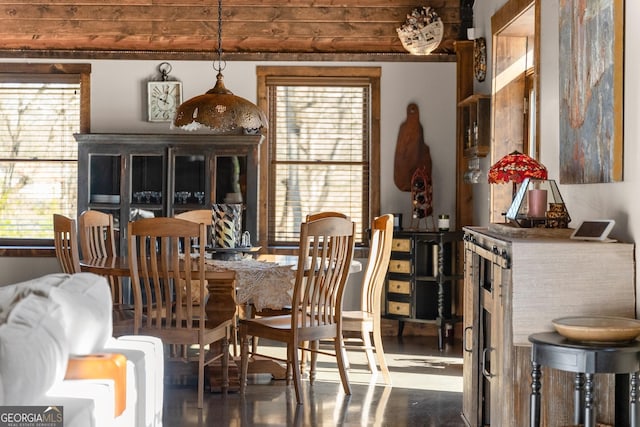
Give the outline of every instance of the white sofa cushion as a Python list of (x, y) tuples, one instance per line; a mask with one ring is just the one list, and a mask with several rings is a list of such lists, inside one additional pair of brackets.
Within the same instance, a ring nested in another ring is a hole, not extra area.
[(89, 273), (77, 273), (53, 287), (50, 292), (50, 296), (54, 301), (58, 302), (65, 312), (65, 329), (69, 344), (69, 353), (73, 355), (83, 355), (101, 352), (105, 345), (111, 337), (113, 328), (112, 319), (112, 303), (110, 287), (105, 277)]
[(64, 330), (67, 338), (69, 355), (83, 355), (100, 352), (106, 343), (112, 335), (112, 301), (109, 285), (105, 277), (89, 273), (78, 273), (76, 274), (50, 274), (36, 279), (7, 286), (0, 288), (0, 324), (11, 313), (17, 303), (28, 295), (33, 294), (45, 296), (60, 306), (64, 317)]
[(34, 399), (64, 378), (68, 357), (68, 347), (64, 329), (63, 311), (60, 305), (43, 296), (32, 294), (21, 299), (16, 303), (6, 319), (6, 323), (0, 325), (0, 381), (3, 385), (4, 405), (30, 405)]

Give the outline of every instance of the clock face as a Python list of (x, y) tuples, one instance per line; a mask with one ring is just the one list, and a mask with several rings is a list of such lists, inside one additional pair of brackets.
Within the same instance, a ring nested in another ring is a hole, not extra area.
[(148, 83), (148, 121), (153, 122), (171, 122), (175, 115), (177, 107), (182, 103), (182, 97), (181, 82), (173, 81), (152, 81)]

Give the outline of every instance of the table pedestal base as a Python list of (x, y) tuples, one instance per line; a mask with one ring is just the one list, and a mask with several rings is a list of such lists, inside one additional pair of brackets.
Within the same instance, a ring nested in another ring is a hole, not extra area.
[[(254, 357), (249, 360), (248, 370), (248, 374), (270, 374), (274, 380), (286, 380), (286, 367), (273, 360), (266, 358)], [(234, 359), (230, 358), (228, 371), (229, 381), (229, 392), (238, 392), (240, 389), (240, 366), (241, 362), (239, 357)], [(221, 392), (222, 378), (221, 362), (217, 361), (207, 368), (207, 376), (209, 379), (210, 390), (213, 392)]]

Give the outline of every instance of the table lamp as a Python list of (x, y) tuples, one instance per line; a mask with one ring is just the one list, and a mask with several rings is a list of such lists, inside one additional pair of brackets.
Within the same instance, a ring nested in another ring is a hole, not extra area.
[(488, 183), (505, 183), (512, 182), (513, 186), (512, 195), (512, 199), (516, 197), (517, 184), (521, 183), (527, 178), (533, 178), (543, 180), (547, 180), (547, 171), (545, 167), (533, 158), (517, 151), (513, 151), (503, 157), (490, 167), (488, 174)]

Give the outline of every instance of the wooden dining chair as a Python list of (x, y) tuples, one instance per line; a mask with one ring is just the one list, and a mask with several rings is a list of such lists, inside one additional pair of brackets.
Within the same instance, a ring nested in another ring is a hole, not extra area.
[[(222, 389), (226, 394), (229, 384), (228, 373), (229, 355), (228, 342), (233, 319), (233, 310), (228, 317), (208, 321), (205, 309), (205, 288), (202, 284), (206, 283), (205, 246), (200, 244), (197, 249), (192, 246), (194, 239), (205, 241), (205, 224), (176, 218), (156, 217), (129, 222), (128, 252), (135, 310), (134, 333), (159, 337), (165, 344), (181, 346), (197, 345), (197, 355), (179, 353), (175, 355), (179, 360), (198, 361), (198, 408), (203, 408), (204, 368), (221, 359), (222, 369)], [(199, 286), (199, 303), (191, 298), (193, 286)], [(221, 351), (207, 351), (206, 346), (212, 346), (217, 343), (221, 344)]]
[(211, 209), (194, 209), (196, 210), (185, 211), (174, 215), (174, 218), (185, 219), (193, 222), (205, 224), (206, 230), (206, 237), (205, 244), (209, 244), (211, 240), (211, 236), (213, 224), (213, 217)]
[[(246, 388), (249, 354), (249, 337), (259, 337), (287, 343), (287, 356), (285, 361), (268, 355), (258, 354), (261, 356), (286, 362), (288, 372), (292, 372), (297, 404), (302, 404), (300, 361), (298, 355), (299, 349), (311, 352), (311, 365), (310, 382), (315, 380), (315, 365), (319, 349), (318, 342), (322, 339), (333, 339), (335, 352), (326, 354), (335, 355), (342, 384), (345, 394), (350, 395), (351, 391), (342, 352), (342, 298), (353, 255), (355, 236), (355, 223), (345, 218), (327, 217), (301, 224), (297, 267), (290, 314), (260, 318), (240, 319), (241, 365), (240, 392), (245, 393)], [(304, 346), (305, 341), (310, 343), (308, 348)]]
[[(381, 336), (381, 302), (385, 279), (391, 253), (393, 234), (393, 215), (387, 214), (376, 218), (372, 221), (369, 254), (361, 286), (361, 310), (342, 312), (342, 324), (343, 336), (353, 331), (357, 334), (354, 345), (347, 345), (346, 338), (344, 349), (360, 349), (365, 351), (369, 368), (372, 373), (377, 373), (376, 358), (382, 372), (386, 384), (391, 384), (391, 380), (388, 367), (385, 358)], [(373, 346), (371, 340), (373, 336)], [(373, 353), (375, 349), (375, 358)]]
[[(79, 233), (81, 254), (83, 259), (96, 259), (112, 257), (116, 256), (115, 235), (113, 216), (111, 214), (94, 210), (86, 210), (81, 213), (78, 219), (78, 227)], [(119, 277), (107, 276), (111, 286), (112, 297), (114, 304), (122, 304), (122, 285)]]
[[(78, 227), (81, 253), (83, 259), (95, 259), (110, 258), (117, 255), (113, 215), (95, 210), (86, 210), (81, 213), (78, 219)], [(112, 315), (113, 323), (113, 336), (128, 335), (132, 333), (133, 317), (133, 304), (125, 304), (122, 279), (119, 275), (105, 275), (109, 283), (111, 290), (113, 309)]]
[(53, 214), (54, 244), (56, 256), (63, 272), (69, 274), (80, 273), (80, 263), (79, 252), (77, 235), (76, 220), (59, 214)]
[(82, 212), (78, 218), (78, 223), (80, 242), (80, 246), (82, 257), (91, 259), (96, 258), (112, 257), (116, 255), (115, 234), (113, 217), (111, 214), (95, 210), (87, 210)]
[[(174, 218), (185, 219), (193, 222), (205, 224), (207, 238), (205, 242), (209, 243), (213, 225), (213, 217), (211, 209), (197, 209), (183, 212), (174, 215)], [(232, 332), (231, 336), (232, 340), (231, 344), (234, 357), (237, 357), (238, 353), (237, 324), (237, 307), (236, 309), (236, 318), (232, 327)]]

